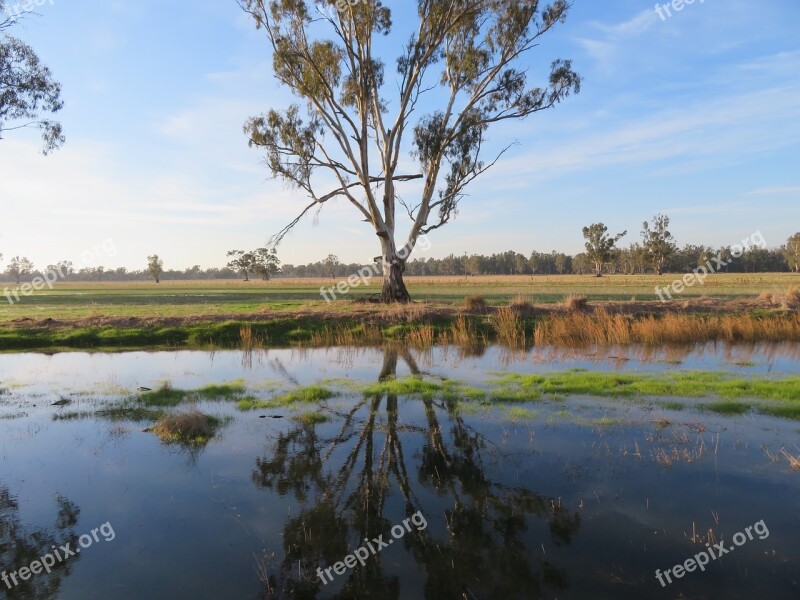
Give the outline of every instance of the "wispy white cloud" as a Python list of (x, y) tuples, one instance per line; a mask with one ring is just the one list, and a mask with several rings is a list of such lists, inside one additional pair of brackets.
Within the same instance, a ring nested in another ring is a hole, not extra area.
[(652, 9), (644, 10), (626, 21), (615, 24), (607, 24), (596, 22), (592, 23), (593, 26), (603, 32), (608, 36), (613, 39), (629, 36), (640, 36), (649, 30), (658, 20), (656, 12)]
[(772, 187), (765, 187), (754, 190), (748, 193), (748, 195), (764, 196), (765, 195), (785, 195), (800, 194), (800, 186), (776, 186)]
[[(730, 160), (732, 156), (744, 161), (756, 151), (773, 150), (800, 143), (800, 86), (770, 89), (742, 95), (724, 96), (695, 102), (682, 108), (669, 110), (643, 118), (620, 122), (613, 128), (601, 133), (591, 130), (585, 135), (564, 143), (554, 143), (498, 165), (493, 175), (501, 174), (508, 186), (515, 187), (530, 183), (532, 177), (538, 180), (548, 179), (577, 171), (595, 171), (612, 165), (653, 163), (653, 171), (670, 165), (663, 161), (675, 160), (684, 162), (705, 159), (708, 165)], [(525, 180), (513, 182), (506, 178), (515, 174)]]

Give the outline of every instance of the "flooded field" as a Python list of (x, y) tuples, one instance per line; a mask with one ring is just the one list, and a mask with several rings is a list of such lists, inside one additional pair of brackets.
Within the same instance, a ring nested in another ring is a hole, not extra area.
[[(401, 348), (92, 354), (0, 354), (0, 598), (130, 599), (149, 598), (454, 598), (632, 599), (647, 598), (800, 598), (800, 346), (788, 345), (716, 346), (654, 350), (638, 347), (585, 350), (542, 349), (516, 354), (494, 346), (471, 356), (451, 347), (420, 351)], [(186, 437), (175, 423), (203, 425)]]

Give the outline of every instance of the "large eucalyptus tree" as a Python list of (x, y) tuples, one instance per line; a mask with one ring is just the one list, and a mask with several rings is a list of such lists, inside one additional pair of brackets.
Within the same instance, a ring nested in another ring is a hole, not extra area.
[[(420, 237), (452, 221), (467, 185), (496, 163), (505, 150), (494, 152), (488, 161), (483, 159), (488, 126), (499, 121), (520, 119), (553, 106), (580, 88), (581, 80), (568, 59), (551, 62), (548, 82), (542, 87), (528, 87), (523, 55), (538, 45), (543, 35), (565, 20), (570, 4), (565, 0), (556, 0), (546, 5), (536, 0), (416, 0), (398, 0), (396, 7), (413, 15), (414, 27), (404, 38), (391, 82), (385, 75), (385, 60), (378, 48), (392, 30), (392, 11), (379, 0), (327, 0), (324, 8), (303, 0), (237, 0), (269, 39), (276, 79), (306, 103), (304, 108), (294, 104), (285, 110), (274, 110), (248, 120), (245, 126), (250, 145), (265, 149), (270, 172), (304, 191), (310, 200), (298, 217), (271, 239), (276, 245), (307, 214), (335, 198), (344, 198), (353, 206), (359, 218), (371, 225), (380, 241), (384, 280), (381, 299), (386, 302), (404, 302), (410, 299), (403, 278), (406, 263)], [(402, 184), (419, 179), (421, 184), (411, 189), (415, 200), (398, 195)], [(411, 221), (401, 237), (397, 224), (398, 205)], [(401, 168), (401, 157), (410, 151), (415, 172)]]

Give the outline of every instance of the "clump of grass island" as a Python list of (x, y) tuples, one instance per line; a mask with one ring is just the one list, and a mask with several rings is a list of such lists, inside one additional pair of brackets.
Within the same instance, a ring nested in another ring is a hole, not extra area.
[(222, 420), (216, 417), (204, 414), (195, 410), (173, 414), (160, 418), (150, 430), (166, 443), (205, 444), (213, 438), (217, 429), (222, 425)]

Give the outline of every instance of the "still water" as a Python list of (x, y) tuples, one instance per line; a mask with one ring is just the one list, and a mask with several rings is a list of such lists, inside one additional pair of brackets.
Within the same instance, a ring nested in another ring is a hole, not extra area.
[[(471, 357), (451, 347), (428, 351), (353, 349), (296, 351), (15, 354), (0, 355), (0, 571), (16, 574), (17, 585), (0, 582), (0, 598), (128, 599), (279, 598), (483, 599), (800, 598), (800, 475), (785, 456), (800, 456), (800, 422), (750, 414), (726, 416), (704, 412), (699, 405), (676, 411), (646, 400), (595, 399), (583, 396), (489, 405), (446, 396), (366, 393), (357, 385), (414, 374), (433, 380), (449, 379), (480, 387), (499, 373), (530, 373), (582, 369), (639, 373), (698, 369), (777, 377), (800, 374), (797, 346), (708, 346), (654, 350), (633, 347), (578, 351), (543, 349), (517, 355), (494, 347)], [(205, 445), (164, 444), (150, 431), (146, 416), (123, 418), (108, 409), (136, 398), (138, 386), (155, 387), (166, 381), (183, 391), (236, 380), (258, 399), (318, 382), (337, 388), (336, 396), (319, 404), (241, 410), (234, 398), (192, 399), (193, 407), (224, 420), (215, 438)], [(725, 548), (749, 526), (751, 538), (719, 558), (662, 586), (655, 576), (722, 542)], [(75, 554), (22, 581), (21, 569), (69, 544)], [(363, 564), (326, 571), (363, 546), (371, 549)], [(313, 410), (314, 419), (296, 418)]]

